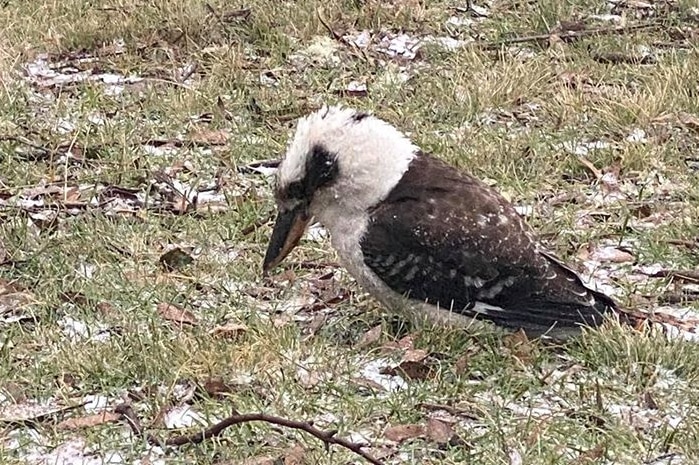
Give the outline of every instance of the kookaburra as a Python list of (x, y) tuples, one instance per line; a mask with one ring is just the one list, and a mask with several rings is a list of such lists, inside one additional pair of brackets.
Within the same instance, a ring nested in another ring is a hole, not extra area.
[(278, 214), (263, 264), (264, 273), (280, 263), (298, 243), (311, 219), (316, 218), (328, 231), (341, 263), (364, 289), (386, 306), (397, 311), (408, 311), (414, 316), (424, 316), (436, 323), (467, 325), (477, 320), (487, 320), (501, 327), (514, 330), (521, 329), (530, 337), (545, 335), (566, 336), (577, 333), (581, 326), (597, 327), (616, 306), (608, 296), (586, 287), (577, 274), (545, 250), (511, 204), (488, 185), (422, 151), (395, 127), (370, 114), (336, 106), (324, 108), (300, 120), (285, 157), (278, 168), (275, 193)]

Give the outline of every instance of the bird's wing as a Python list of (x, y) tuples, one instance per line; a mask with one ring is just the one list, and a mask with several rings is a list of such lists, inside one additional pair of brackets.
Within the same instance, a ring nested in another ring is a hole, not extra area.
[(615, 306), (611, 299), (585, 287), (577, 275), (541, 249), (512, 205), (491, 188), (470, 176), (460, 173), (437, 159), (420, 153), (388, 197), (371, 211), (369, 223), (361, 242), (365, 264), (390, 288), (413, 299), (427, 302), (448, 310), (493, 321), (499, 325), (515, 329), (522, 328), (529, 334), (541, 334), (554, 326), (560, 330), (585, 324), (595, 326), (602, 322), (602, 313)]

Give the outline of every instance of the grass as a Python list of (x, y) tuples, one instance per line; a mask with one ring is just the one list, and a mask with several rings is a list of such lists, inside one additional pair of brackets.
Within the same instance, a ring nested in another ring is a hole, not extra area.
[[(699, 460), (696, 379), (699, 368), (698, 345), (609, 326), (561, 347), (551, 347), (486, 330), (470, 334), (446, 328), (411, 327), (389, 315), (363, 293), (341, 269), (300, 265), (335, 260), (327, 240), (307, 239), (270, 283), (261, 279), (260, 266), (274, 210), (269, 177), (238, 170), (252, 161), (282, 157), (294, 120), (325, 103), (341, 102), (374, 112), (408, 132), (420, 146), (490, 182), (521, 207), (530, 207), (529, 220), (557, 254), (616, 289), (623, 304), (655, 309), (665, 294), (682, 291), (682, 283), (641, 275), (638, 267), (658, 264), (667, 269), (696, 269), (697, 248), (677, 246), (676, 240), (695, 241), (699, 182), (687, 163), (697, 149), (697, 12), (688, 1), (653, 8), (617, 7), (627, 24), (658, 20), (662, 27), (562, 42), (504, 45), (496, 50), (470, 45), (450, 51), (431, 43), (412, 61), (354, 48), (333, 39), (318, 17), (318, 9), (334, 32), (352, 37), (362, 30), (489, 41), (546, 33), (562, 21), (584, 21), (590, 28), (610, 25), (589, 16), (609, 13), (606, 2), (490, 2), (487, 18), (459, 10), (466, 2), (373, 1), (283, 2), (256, 0), (234, 6), (225, 1), (109, 2), (9, 2), (0, 11), (0, 211), (1, 279), (15, 288), (1, 295), (0, 391), (7, 405), (25, 409), (33, 401), (68, 406), (96, 396), (110, 407), (129, 399), (143, 422), (163, 437), (173, 408), (190, 406), (207, 425), (233, 412), (264, 412), (298, 420), (312, 420), (347, 437), (363, 436), (386, 463), (583, 464), (693, 463)], [(116, 452), (127, 462), (164, 459), (167, 463), (357, 463), (357, 457), (337, 447), (329, 452), (308, 436), (259, 424), (244, 425), (202, 445), (161, 451), (132, 436), (123, 422), (100, 423), (72, 430), (60, 420), (85, 417), (91, 406), (26, 424), (4, 423), (0, 463), (53, 463), (67, 440), (95, 453), (95, 464)], [(56, 86), (25, 71), (42, 59), (62, 75), (83, 71), (144, 78), (118, 89), (98, 80)], [(386, 389), (399, 380), (378, 370), (398, 366), (407, 350), (425, 350), (418, 366), (429, 374), (406, 380), (399, 390)], [(164, 172), (183, 186), (222, 195), (181, 215), (182, 201), (158, 172)], [(604, 53), (641, 54), (646, 49), (656, 58), (652, 65), (600, 63), (595, 57)], [(573, 152), (599, 141), (607, 143), (584, 157), (619, 185), (620, 200), (602, 196), (617, 189), (609, 178), (597, 179)], [(410, 424), (428, 425), (424, 437), (407, 437), (399, 445), (385, 439), (387, 428)], [(595, 250), (620, 244), (630, 249), (635, 262), (613, 263), (595, 258)], [(168, 302), (191, 312), (195, 325), (166, 321), (156, 307)], [(192, 262), (167, 270), (160, 257), (178, 247)], [(367, 82), (368, 97), (342, 95), (351, 81)], [(246, 327), (226, 339), (213, 331), (228, 322)], [(450, 426), (451, 441), (436, 441), (434, 420)], [(470, 415), (422, 408), (423, 403), (454, 405)], [(187, 81), (177, 80), (191, 64), (197, 66)], [(453, 15), (471, 23), (460, 27), (448, 22)], [(379, 325), (382, 332), (372, 341), (366, 333)], [(295, 445), (304, 448), (300, 459), (289, 452)], [(237, 8), (249, 8), (249, 14), (225, 15)], [(641, 129), (641, 142), (628, 138)], [(694, 302), (675, 305), (697, 309)]]

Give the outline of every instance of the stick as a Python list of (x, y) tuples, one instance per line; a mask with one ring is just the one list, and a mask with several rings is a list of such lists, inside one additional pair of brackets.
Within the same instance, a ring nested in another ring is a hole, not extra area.
[(598, 182), (603, 176), (600, 170), (596, 168), (592, 162), (584, 156), (580, 155), (576, 156), (577, 160), (586, 168), (593, 174)]
[(460, 416), (472, 420), (478, 420), (479, 418), (475, 415), (467, 410), (452, 406), (444, 404), (440, 404), (428, 403), (423, 402), (418, 404), (418, 407), (430, 411), (443, 410), (451, 414), (456, 416)]
[(649, 277), (668, 277), (695, 283), (699, 283), (699, 270), (682, 270), (662, 269), (656, 272), (648, 274)]
[(227, 428), (239, 424), (260, 421), (280, 426), (303, 431), (321, 440), (328, 446), (334, 444), (343, 447), (360, 456), (373, 465), (384, 465), (384, 463), (367, 452), (363, 450), (363, 445), (336, 436), (337, 431), (332, 430), (326, 431), (316, 428), (312, 423), (292, 420), (262, 413), (235, 414), (230, 416), (199, 433), (171, 437), (162, 442), (152, 435), (145, 432), (135, 414), (132, 407), (128, 404), (120, 404), (115, 408), (115, 412), (121, 414), (127, 421), (134, 434), (145, 437), (149, 443), (153, 445), (180, 446), (188, 444), (198, 444), (210, 438), (218, 436)]
[(316, 11), (319, 21), (330, 34), (334, 40), (338, 41), (342, 41), (342, 36), (333, 30), (324, 18), (322, 14), (322, 9), (319, 9)]
[(541, 42), (549, 40), (554, 35), (563, 40), (574, 38), (580, 38), (588, 36), (603, 35), (622, 34), (638, 30), (652, 28), (663, 27), (660, 23), (653, 22), (639, 24), (626, 26), (618, 26), (601, 28), (587, 29), (576, 31), (568, 31), (557, 33), (551, 33), (518, 37), (500, 40), (499, 41), (478, 43), (479, 46), (489, 49), (499, 48), (504, 45), (518, 44), (532, 42)]

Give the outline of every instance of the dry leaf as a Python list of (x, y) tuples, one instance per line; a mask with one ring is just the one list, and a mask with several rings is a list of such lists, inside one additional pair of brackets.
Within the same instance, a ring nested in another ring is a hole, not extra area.
[(425, 380), (434, 376), (434, 371), (432, 367), (422, 362), (404, 361), (395, 367), (388, 367), (380, 371), (381, 374), (393, 376), (399, 376), (414, 380)]
[(359, 386), (367, 388), (372, 390), (381, 392), (387, 390), (384, 386), (377, 382), (367, 378), (363, 377), (355, 377), (352, 381)]
[(683, 112), (678, 115), (681, 123), (686, 126), (686, 127), (695, 131), (699, 131), (699, 118), (695, 115)]
[(96, 309), (100, 312), (102, 316), (108, 317), (113, 316), (117, 316), (117, 309), (109, 302), (104, 301), (96, 304)]
[(296, 378), (300, 385), (307, 389), (315, 387), (324, 378), (318, 371), (309, 369), (303, 367), (299, 367), (296, 374)]
[(40, 404), (30, 400), (19, 404), (12, 404), (6, 405), (0, 408), (0, 424), (19, 424), (41, 422), (57, 416), (65, 412), (76, 408), (76, 406), (61, 406), (53, 404)]
[(381, 347), (384, 352), (390, 352), (394, 351), (399, 350), (407, 351), (412, 349), (414, 344), (414, 335), (410, 334), (405, 336), (398, 341), (390, 341), (385, 344)]
[(600, 443), (592, 449), (589, 450), (580, 454), (571, 464), (572, 465), (594, 464), (599, 463), (599, 460), (603, 458), (605, 455), (606, 448), (604, 444)]
[(180, 324), (197, 325), (197, 318), (190, 312), (187, 310), (170, 303), (162, 302), (157, 305), (157, 310), (160, 316), (166, 320)]
[(24, 403), (27, 399), (25, 389), (19, 384), (11, 381), (7, 381), (0, 384), (0, 394), (6, 399), (5, 401), (11, 400), (14, 403)]
[(535, 352), (535, 347), (528, 338), (523, 330), (520, 329), (519, 331), (506, 335), (503, 339), (504, 344), (511, 352), (517, 358), (524, 362), (528, 362), (532, 360)]
[(439, 444), (444, 444), (448, 443), (454, 435), (454, 432), (450, 424), (435, 418), (429, 418), (426, 427), (427, 436), (433, 441)]
[(622, 263), (635, 261), (634, 255), (627, 251), (616, 247), (601, 247), (592, 251), (589, 256), (589, 259), (597, 261), (601, 263), (607, 262), (608, 263)]
[(192, 134), (190, 137), (190, 141), (203, 145), (224, 145), (228, 142), (230, 135), (227, 129), (210, 130), (206, 129)]
[(307, 339), (312, 337), (322, 328), (325, 323), (327, 319), (327, 315), (322, 313), (318, 313), (320, 314), (315, 315), (304, 331), (307, 335)]
[(384, 433), (384, 437), (389, 440), (400, 443), (406, 440), (421, 437), (425, 435), (425, 428), (423, 425), (413, 424), (408, 424), (406, 425), (398, 425), (387, 428)]
[(209, 378), (204, 382), (203, 388), (207, 395), (212, 398), (221, 400), (225, 398), (225, 395), (230, 393), (234, 390), (220, 378)]
[(372, 345), (378, 341), (381, 335), (382, 331), (382, 325), (377, 325), (365, 333), (362, 337), (357, 344), (357, 348), (363, 348)]
[(657, 410), (659, 407), (655, 399), (649, 390), (644, 393), (643, 399), (643, 403), (646, 409)]
[(283, 460), (284, 465), (301, 465), (305, 463), (305, 457), (306, 451), (301, 445), (296, 445), (285, 452)]
[(410, 349), (405, 352), (403, 359), (404, 362), (420, 362), (424, 360), (427, 356), (428, 352), (422, 349)]
[[(159, 259), (159, 261), (167, 271), (174, 271), (194, 262), (193, 257), (178, 247), (177, 247), (163, 254)], [(185, 198), (184, 203), (188, 204)], [(184, 207), (186, 211), (186, 205)]]
[(234, 339), (240, 336), (245, 333), (249, 329), (246, 325), (235, 323), (229, 322), (222, 325), (216, 327), (209, 331), (212, 336), (225, 338)]
[(74, 430), (93, 427), (108, 423), (118, 422), (122, 416), (114, 412), (105, 411), (98, 413), (81, 417), (70, 418), (60, 422), (56, 426), (57, 429), (62, 430)]
[(461, 375), (467, 371), (469, 365), (470, 355), (464, 355), (457, 359), (454, 365), (454, 370), (457, 375)]

